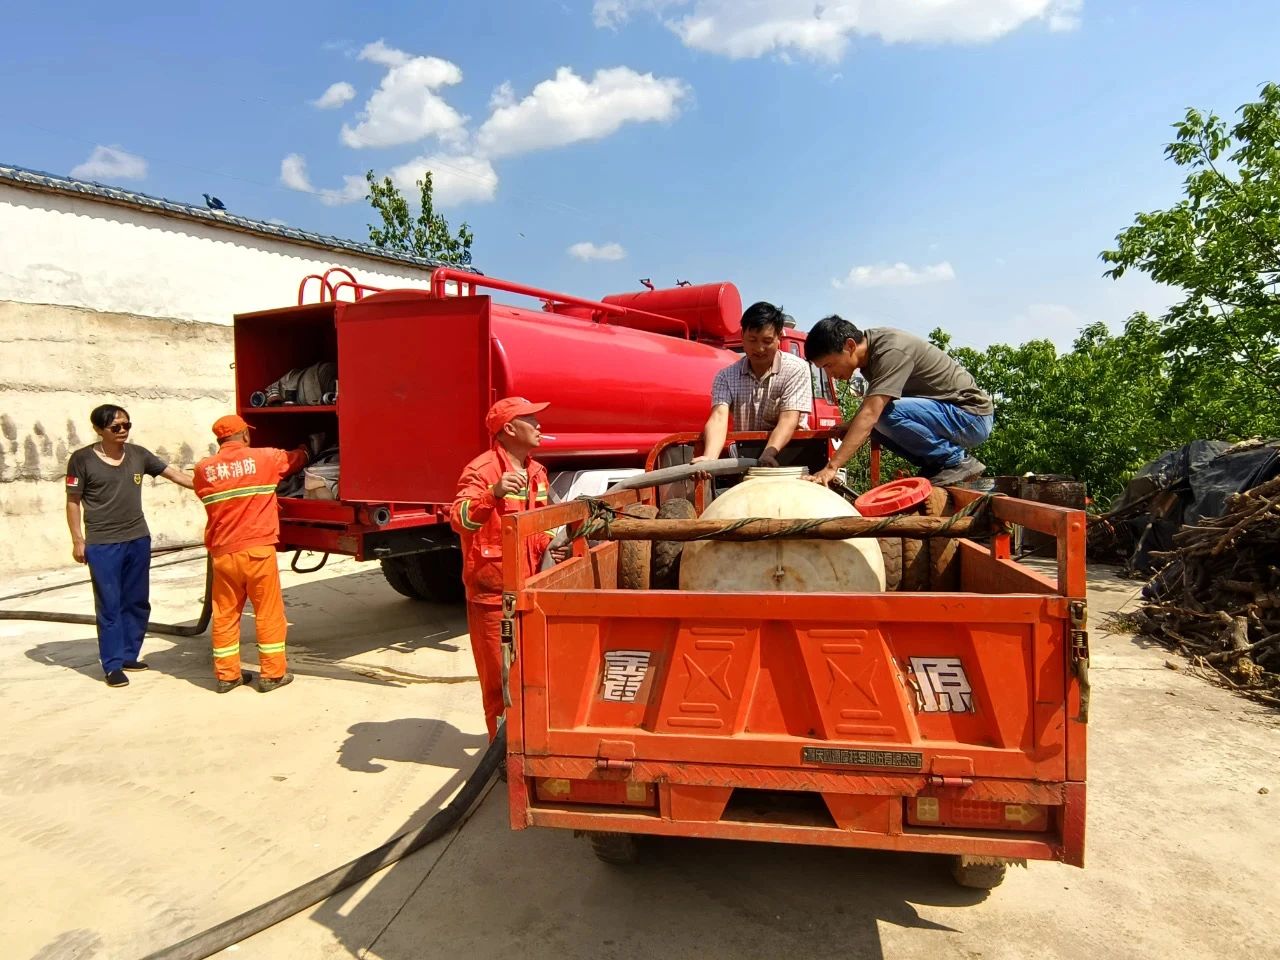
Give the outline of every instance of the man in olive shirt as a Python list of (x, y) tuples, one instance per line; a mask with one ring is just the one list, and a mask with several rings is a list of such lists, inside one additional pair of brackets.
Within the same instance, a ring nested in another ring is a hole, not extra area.
[(983, 473), (986, 466), (967, 452), (991, 435), (994, 407), (990, 396), (979, 388), (972, 375), (937, 347), (912, 334), (891, 328), (874, 328), (864, 331), (834, 314), (818, 322), (806, 339), (806, 358), (834, 378), (848, 380), (859, 369), (868, 383), (865, 397), (840, 446), (825, 468), (809, 478), (826, 485), (874, 433), (883, 445), (919, 467), (920, 474), (939, 486), (972, 480)]

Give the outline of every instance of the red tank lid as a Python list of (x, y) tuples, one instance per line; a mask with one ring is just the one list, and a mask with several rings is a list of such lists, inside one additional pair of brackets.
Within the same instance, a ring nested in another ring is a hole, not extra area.
[(899, 480), (877, 486), (856, 498), (854, 505), (862, 516), (872, 517), (885, 516), (902, 512), (925, 501), (932, 491), (932, 483), (923, 477), (914, 477)]

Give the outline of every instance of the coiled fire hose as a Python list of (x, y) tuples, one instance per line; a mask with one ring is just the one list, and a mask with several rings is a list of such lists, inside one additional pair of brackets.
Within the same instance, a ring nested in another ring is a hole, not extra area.
[(147, 955), (143, 960), (203, 960), (357, 883), (445, 835), (462, 820), (480, 796), (506, 755), (506, 731), (503, 725), (460, 790), (449, 803), (422, 825), (405, 831), (375, 849), (292, 890), (176, 944)]

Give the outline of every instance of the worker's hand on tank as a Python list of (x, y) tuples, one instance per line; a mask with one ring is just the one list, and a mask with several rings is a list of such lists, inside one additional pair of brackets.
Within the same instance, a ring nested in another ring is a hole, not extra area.
[(513, 471), (502, 473), (500, 478), (491, 488), (494, 496), (499, 498), (522, 491), (525, 487), (525, 480), (522, 475)]
[(758, 459), (758, 464), (763, 467), (774, 468), (780, 466), (775, 452), (772, 448), (766, 448), (761, 454)]
[(805, 477), (806, 480), (827, 486), (837, 475), (837, 469), (828, 465), (823, 468), (816, 473)]
[(85, 552), (85, 543), (82, 541), (75, 541), (73, 544), (73, 558), (76, 563), (82, 564), (86, 563)]

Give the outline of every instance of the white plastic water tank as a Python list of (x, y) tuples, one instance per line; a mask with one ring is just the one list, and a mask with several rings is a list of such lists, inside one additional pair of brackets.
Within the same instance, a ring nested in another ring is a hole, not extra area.
[[(872, 592), (885, 590), (884, 560), (875, 538), (853, 538), (845, 540), (777, 540), (752, 542), (698, 541), (685, 544), (680, 563), (680, 589), (713, 592)], [(702, 514), (701, 519), (733, 520), (746, 517), (792, 519), (847, 517), (860, 515), (847, 500), (823, 486), (799, 478), (797, 468), (753, 469), (742, 482), (717, 498)]]

